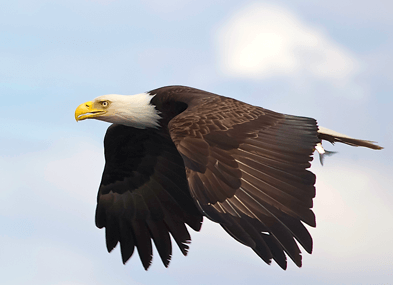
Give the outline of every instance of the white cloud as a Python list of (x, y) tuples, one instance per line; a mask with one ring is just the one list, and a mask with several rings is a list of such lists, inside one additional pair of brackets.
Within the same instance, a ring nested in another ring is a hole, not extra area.
[(218, 31), (219, 60), (223, 72), (230, 76), (257, 79), (263, 79), (275, 76), (286, 76), (298, 78), (304, 76), (327, 81), (337, 86), (344, 86), (359, 71), (360, 63), (351, 53), (331, 39), (322, 31), (301, 20), (293, 13), (278, 6), (256, 3), (248, 6), (231, 17)]

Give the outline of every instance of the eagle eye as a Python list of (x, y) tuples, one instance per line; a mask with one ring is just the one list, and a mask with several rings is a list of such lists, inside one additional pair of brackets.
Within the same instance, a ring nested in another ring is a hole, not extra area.
[(108, 107), (109, 104), (108, 101), (102, 101), (101, 104), (103, 107)]

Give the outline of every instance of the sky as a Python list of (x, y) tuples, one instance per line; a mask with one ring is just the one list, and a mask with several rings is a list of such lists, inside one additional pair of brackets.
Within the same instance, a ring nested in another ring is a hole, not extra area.
[[(393, 119), (391, 114), (393, 107), (393, 2), (341, 0), (323, 1), (299, 0), (257, 1), (154, 0), (134, 1), (111, 0), (23, 1), (2, 1), (0, 5), (0, 182), (0, 279), (2, 284), (78, 285), (99, 284), (393, 284), (393, 188)], [(304, 252), (302, 269), (290, 262), (285, 272), (275, 264), (267, 265), (248, 248), (235, 241), (219, 226), (205, 219), (200, 233), (191, 230), (192, 242), (188, 256), (184, 258), (175, 246), (169, 268), (164, 268), (155, 250), (152, 266), (145, 272), (136, 254), (123, 266), (118, 247), (110, 254), (105, 250), (104, 231), (95, 228), (94, 217), (97, 191), (104, 165), (102, 140), (108, 124), (93, 120), (76, 123), (74, 117), (75, 107), (102, 94), (135, 94), (173, 84), (190, 86), (227, 96), (282, 113), (316, 118), (320, 125), (357, 138), (376, 141), (386, 149), (378, 151), (341, 145), (324, 144), (325, 149), (339, 152), (326, 159), (323, 168), (316, 158), (311, 169), (317, 176), (314, 210), (317, 217), (317, 227), (309, 229), (315, 242), (312, 256)]]

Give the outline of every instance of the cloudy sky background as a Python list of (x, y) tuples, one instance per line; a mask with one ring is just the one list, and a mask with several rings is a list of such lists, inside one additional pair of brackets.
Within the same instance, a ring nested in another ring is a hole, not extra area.
[[(371, 1), (333, 0), (328, 2), (303, 0), (281, 1), (214, 1), (168, 0), (120, 1), (114, 0), (16, 1), (0, 3), (0, 145), (2, 151), (0, 157), (0, 271), (2, 284), (78, 285), (85, 284), (386, 284), (392, 284), (393, 252), (393, 163), (393, 68), (393, 5), (391, 1)], [(234, 98), (280, 112), (317, 118), (320, 125), (355, 137), (378, 141), (386, 149), (377, 151), (340, 145), (325, 148), (340, 152), (327, 159), (324, 168), (316, 160), (312, 168), (317, 175), (317, 195), (314, 208), (317, 218), (317, 228), (310, 230), (314, 240), (314, 251), (312, 255), (305, 253), (301, 270), (290, 262), (286, 272), (274, 264), (268, 266), (250, 250), (236, 242), (218, 226), (205, 221), (200, 233), (192, 232), (192, 245), (188, 256), (184, 258), (175, 246), (171, 264), (166, 270), (155, 252), (151, 268), (145, 272), (136, 253), (124, 267), (117, 247), (110, 255), (105, 250), (104, 231), (95, 228), (94, 217), (96, 194), (104, 163), (102, 141), (108, 124), (96, 121), (86, 121), (76, 124), (73, 115), (77, 105), (101, 95), (110, 93), (134, 94), (171, 84), (188, 85)]]

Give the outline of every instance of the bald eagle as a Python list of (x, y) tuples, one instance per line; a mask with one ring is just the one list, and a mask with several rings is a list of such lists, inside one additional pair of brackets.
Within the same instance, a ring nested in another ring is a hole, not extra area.
[(123, 264), (129, 259), (136, 248), (144, 268), (148, 269), (152, 260), (152, 240), (155, 245), (163, 263), (167, 268), (172, 254), (171, 235), (185, 256), (189, 248), (190, 236), (186, 224), (196, 231), (200, 230), (203, 216), (219, 224), (237, 241), (251, 248), (264, 261), (270, 265), (272, 258), (281, 268), (287, 269), (287, 254), (299, 268), (302, 264), (302, 256), (296, 240), (308, 253), (312, 253), (312, 239), (304, 224), (315, 227), (316, 223), (312, 208), (315, 195), (315, 175), (308, 170), (315, 149), (322, 155), (326, 153), (321, 144), (322, 140), (377, 149), (382, 148), (370, 141), (355, 139), (318, 126), (315, 119), (282, 114), (247, 104), (231, 98), (184, 86), (168, 86), (137, 95), (105, 95), (80, 105), (75, 112), (75, 120), (95, 119), (113, 123), (107, 130), (104, 141), (106, 161), (98, 194), (95, 221), (98, 228), (106, 228), (106, 245), (109, 253), (119, 242)]

